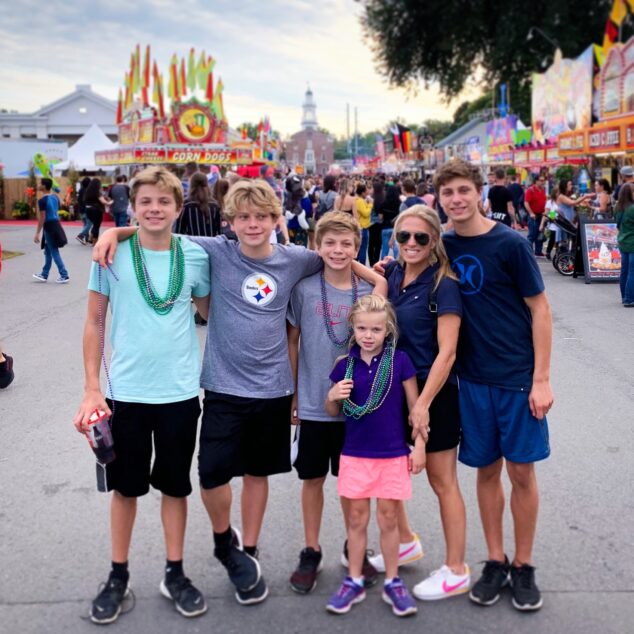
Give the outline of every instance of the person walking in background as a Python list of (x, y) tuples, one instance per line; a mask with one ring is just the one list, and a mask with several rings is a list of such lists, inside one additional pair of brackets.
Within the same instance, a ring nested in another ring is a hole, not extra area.
[(559, 191), (558, 187), (553, 187), (545, 206), (545, 211), (541, 220), (539, 231), (544, 233), (547, 228), (549, 234), (545, 257), (549, 260), (551, 260), (551, 255), (555, 245), (556, 237), (557, 225), (553, 222), (551, 217), (553, 213), (557, 214), (558, 210), (557, 199), (559, 195)]
[(634, 185), (626, 184), (621, 187), (616, 212), (616, 221), (619, 231), (617, 240), (621, 254), (620, 288), (623, 307), (634, 307)]
[(511, 168), (508, 173), (509, 183), (507, 187), (512, 199), (516, 219), (523, 229), (527, 225), (526, 218), (527, 214), (525, 208), (525, 199), (524, 189), (518, 181), (517, 175), (513, 168)]
[(95, 244), (99, 236), (99, 232), (105, 210), (110, 206), (111, 202), (102, 193), (102, 186), (101, 181), (97, 178), (93, 178), (90, 182), (84, 195), (84, 202), (86, 214), (92, 225), (90, 232), (90, 237), (89, 242)]
[(356, 188), (355, 208), (358, 221), (361, 228), (361, 243), (358, 254), (357, 259), (361, 264), (365, 264), (368, 249), (372, 207), (372, 200), (367, 198), (367, 187), (362, 181)]
[(126, 226), (128, 222), (128, 210), (130, 195), (130, 190), (127, 184), (127, 176), (122, 174), (117, 176), (115, 185), (110, 189), (110, 198), (112, 202), (110, 210), (114, 220), (116, 227)]
[(184, 170), (183, 177), (181, 180), (181, 184), (183, 188), (184, 200), (187, 200), (189, 196), (189, 183), (192, 176), (199, 171), (198, 163), (191, 161), (186, 164)]
[(390, 248), (393, 248), (394, 257), (398, 258), (398, 248), (393, 240), (393, 224), (399, 212), (401, 203), (400, 196), (400, 189), (395, 185), (388, 185), (386, 189), (386, 193), (384, 201), (379, 210), (379, 217), (381, 225), (381, 238), (382, 242), (381, 251), (381, 258), (384, 258), (389, 252)]
[(609, 181), (604, 178), (595, 181), (595, 196), (592, 200), (591, 204), (592, 210), (592, 220), (606, 220), (612, 217), (611, 189)]
[(494, 173), (495, 179), (495, 184), (489, 188), (487, 199), (485, 206), (485, 213), (491, 217), (495, 221), (500, 222), (512, 228), (517, 228), (517, 220), (511, 195), (505, 185), (505, 173), (503, 168), (497, 168)]
[(532, 186), (528, 188), (524, 200), (524, 206), (528, 214), (528, 241), (534, 248), (534, 252), (537, 257), (543, 257), (543, 230), (541, 229), (542, 221), (546, 205), (545, 180), (545, 176), (541, 174), (534, 179)]
[(385, 199), (385, 185), (382, 179), (378, 178), (373, 181), (373, 192), (372, 196), (373, 204), (371, 214), (369, 231), (368, 260), (371, 267), (378, 262), (380, 258), (382, 239), (382, 226), (379, 214), (379, 211)]
[(40, 243), (40, 235), (42, 248), (44, 250), (45, 260), (41, 273), (32, 275), (37, 282), (46, 282), (54, 260), (60, 276), (55, 281), (60, 284), (69, 283), (69, 275), (58, 250), (66, 244), (66, 237), (60, 222), (58, 213), (60, 206), (59, 198), (52, 191), (53, 181), (45, 177), (41, 181), (40, 190), (44, 194), (38, 202), (38, 223), (34, 239), (34, 243)]
[(83, 222), (83, 226), (82, 229), (76, 238), (82, 245), (86, 245), (92, 225), (91, 221), (88, 219), (85, 208), (85, 200), (84, 200), (86, 191), (91, 180), (87, 175), (81, 180), (77, 196), (77, 204), (80, 217)]
[(211, 196), (206, 175), (197, 171), (190, 179), (188, 190), (189, 194), (182, 211), (175, 223), (174, 232), (178, 234), (211, 237), (220, 233), (220, 224), (219, 213), (214, 219), (213, 212), (218, 209), (212, 209), (211, 202)]

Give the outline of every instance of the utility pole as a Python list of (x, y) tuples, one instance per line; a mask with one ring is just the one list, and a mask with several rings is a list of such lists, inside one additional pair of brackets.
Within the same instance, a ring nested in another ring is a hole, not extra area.
[(350, 105), (348, 102), (346, 105), (346, 128), (347, 148), (347, 152), (349, 158), (351, 153), (350, 134)]
[(354, 114), (354, 123), (355, 127), (354, 136), (354, 146), (355, 150), (354, 154), (355, 158), (358, 154), (358, 109), (355, 105)]

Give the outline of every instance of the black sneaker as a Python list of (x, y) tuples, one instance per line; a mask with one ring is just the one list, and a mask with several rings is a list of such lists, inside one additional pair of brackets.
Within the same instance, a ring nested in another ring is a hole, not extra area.
[(260, 576), (256, 586), (250, 590), (245, 592), (238, 590), (235, 595), (238, 602), (242, 605), (251, 605), (263, 602), (268, 597), (268, 590), (264, 578)]
[(503, 562), (492, 560), (486, 561), (481, 577), (475, 584), (469, 593), (469, 597), (472, 601), (481, 605), (488, 606), (495, 604), (500, 599), (500, 590), (509, 583), (509, 571), (510, 565), (507, 557)]
[(522, 611), (531, 611), (541, 609), (543, 602), (540, 591), (536, 585), (534, 576), (535, 568), (527, 564), (523, 564), (521, 567), (511, 566), (510, 570), (512, 591), (513, 593), (512, 603), (515, 608)]
[(128, 597), (130, 591), (128, 583), (113, 577), (112, 573), (92, 603), (91, 614), (91, 621), (98, 624), (108, 624), (114, 622), (119, 616), (124, 599)]
[(176, 609), (179, 613), (186, 617), (193, 617), (201, 615), (207, 611), (207, 606), (204, 598), (202, 594), (198, 589), (194, 587), (189, 578), (183, 575), (173, 581), (169, 582), (162, 580), (160, 586), (160, 591), (163, 596), (173, 601)]
[(4, 354), (5, 360), (0, 366), (0, 388), (5, 388), (9, 386), (14, 379), (13, 362), (13, 358), (6, 354)]
[(306, 594), (312, 591), (316, 587), (318, 573), (322, 570), (323, 564), (321, 551), (315, 551), (312, 547), (307, 547), (301, 551), (299, 564), (290, 579), (290, 586), (294, 591), (302, 594)]
[(242, 546), (241, 537), (237, 529), (233, 529), (233, 540), (229, 547), (220, 549), (215, 547), (214, 555), (222, 564), (227, 569), (230, 580), (235, 586), (237, 591), (245, 593), (255, 588), (260, 580), (261, 574), (260, 565), (256, 558), (249, 555), (242, 550)]
[[(364, 578), (364, 587), (367, 588), (374, 586), (377, 582), (379, 577), (379, 573), (369, 560), (369, 556), (375, 555), (373, 550), (366, 550), (362, 567), (362, 574)], [(341, 563), (343, 567), (348, 568), (349, 564), (348, 559), (348, 550), (347, 541), (345, 539), (343, 551), (341, 557)]]

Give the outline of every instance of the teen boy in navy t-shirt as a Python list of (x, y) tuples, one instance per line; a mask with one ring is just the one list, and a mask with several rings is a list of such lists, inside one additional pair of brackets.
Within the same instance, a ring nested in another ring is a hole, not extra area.
[[(489, 553), (482, 576), (471, 590), (470, 599), (482, 605), (491, 605), (499, 599), (500, 589), (510, 581), (513, 587), (513, 606), (520, 610), (538, 610), (543, 602), (535, 582), (532, 553), (538, 510), (538, 490), (533, 463), (550, 455), (546, 415), (553, 403), (549, 374), (552, 333), (552, 318), (541, 275), (527, 241), (512, 230), (481, 215), (478, 210), (482, 180), (478, 168), (456, 159), (444, 165), (436, 172), (434, 184), (445, 212), (452, 221), (454, 229), (442, 238), (460, 284), (463, 307), (463, 317), (458, 348), (457, 368), (460, 379), (460, 399), (463, 435), (459, 456), (460, 462), (478, 468), (477, 491), (482, 523)], [(503, 520), (504, 498), (501, 480), (504, 458), (512, 487), (511, 499), (515, 533), (515, 554), (511, 562), (505, 557), (503, 546)]]

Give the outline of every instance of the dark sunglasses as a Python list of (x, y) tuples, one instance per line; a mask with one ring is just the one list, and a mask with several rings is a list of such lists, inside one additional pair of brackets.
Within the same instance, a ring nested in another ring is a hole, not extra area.
[(395, 234), (396, 240), (399, 244), (403, 244), (407, 243), (412, 235), (418, 245), (422, 246), (426, 246), (430, 241), (430, 235), (426, 233), (422, 232), (411, 233), (407, 231), (400, 231)]

